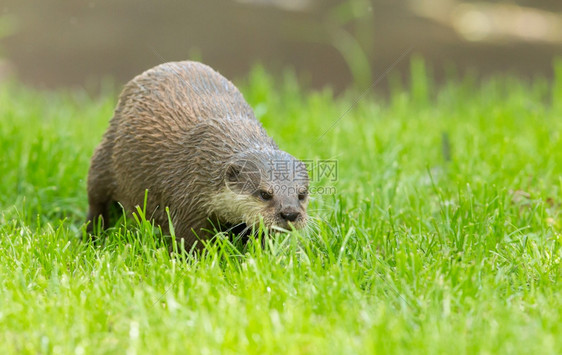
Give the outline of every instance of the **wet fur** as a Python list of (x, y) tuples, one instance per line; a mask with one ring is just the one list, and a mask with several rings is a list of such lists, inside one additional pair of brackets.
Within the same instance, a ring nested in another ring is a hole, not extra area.
[[(249, 155), (264, 160), (272, 158), (295, 159), (279, 149), (273, 140), (269, 137), (236, 87), (229, 81), (209, 67), (200, 63), (186, 61), (162, 64), (137, 76), (125, 86), (108, 129), (93, 156), (88, 177), (88, 195), (89, 201), (88, 228), (91, 233), (99, 218), (107, 224), (109, 206), (116, 200), (129, 212), (142, 205), (148, 189), (147, 214), (168, 233), (168, 218), (165, 208), (169, 206), (171, 218), (176, 234), (189, 247), (199, 238), (209, 237), (205, 230), (213, 228), (209, 219), (228, 224), (256, 223), (260, 216), (271, 223), (276, 220), (263, 207), (253, 196), (236, 194), (225, 186), (225, 171), (236, 157)], [(306, 211), (301, 222), (306, 222)]]

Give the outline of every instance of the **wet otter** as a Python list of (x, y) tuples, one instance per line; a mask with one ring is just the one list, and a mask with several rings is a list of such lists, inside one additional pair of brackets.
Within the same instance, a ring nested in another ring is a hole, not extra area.
[(107, 225), (109, 206), (116, 201), (128, 211), (134, 211), (137, 206), (143, 206), (146, 190), (148, 195), (146, 213), (167, 233), (169, 222), (165, 207), (169, 207), (171, 221), (178, 239), (182, 239), (188, 249), (199, 239), (209, 239), (214, 226), (253, 226), (262, 219), (266, 227), (302, 228), (307, 222), (308, 186), (309, 177), (304, 164), (279, 148), (267, 134), (240, 92), (232, 83), (208, 66), (193, 61), (184, 61), (161, 64), (139, 75), (125, 85), (108, 128), (93, 156), (88, 177), (89, 212), (87, 218), (89, 233), (98, 223)]

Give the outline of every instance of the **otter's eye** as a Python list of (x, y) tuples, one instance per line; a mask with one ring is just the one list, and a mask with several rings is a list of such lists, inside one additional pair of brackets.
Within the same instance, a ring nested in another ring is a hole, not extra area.
[(273, 197), (273, 195), (269, 192), (264, 190), (260, 190), (259, 194), (262, 200), (263, 199), (264, 201), (268, 201), (272, 199)]
[(298, 199), (301, 201), (305, 200), (307, 196), (308, 193), (305, 191), (298, 194)]

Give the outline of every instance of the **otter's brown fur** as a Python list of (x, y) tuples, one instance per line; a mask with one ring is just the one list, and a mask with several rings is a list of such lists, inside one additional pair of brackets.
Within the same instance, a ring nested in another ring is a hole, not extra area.
[[(107, 225), (109, 205), (117, 201), (128, 211), (134, 211), (137, 206), (143, 206), (145, 191), (149, 191), (146, 213), (167, 232), (168, 220), (166, 206), (170, 209), (171, 220), (177, 236), (189, 247), (199, 238), (209, 238), (213, 223), (232, 225), (256, 223), (261, 217), (268, 227), (303, 227), (306, 222), (308, 175), (303, 164), (278, 148), (255, 117), (252, 110), (236, 87), (213, 69), (201, 63), (186, 61), (166, 63), (155, 67), (132, 79), (124, 88), (108, 129), (93, 156), (88, 178), (89, 211), (88, 215), (89, 231), (97, 223), (100, 216)], [(290, 168), (280, 174), (277, 166), (281, 163)]]

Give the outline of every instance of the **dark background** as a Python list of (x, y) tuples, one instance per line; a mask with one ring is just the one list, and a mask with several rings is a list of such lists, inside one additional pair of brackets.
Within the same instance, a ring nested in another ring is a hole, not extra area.
[[(109, 1), (0, 0), (0, 76), (14, 75), (23, 82), (39, 87), (84, 86), (112, 76), (121, 84), (144, 70), (162, 62), (192, 58), (202, 60), (229, 78), (242, 79), (254, 64), (261, 63), (274, 74), (288, 67), (296, 70), (301, 80), (314, 87), (330, 85), (340, 90), (351, 85), (361, 88), (367, 87), (407, 50), (424, 57), (439, 81), (451, 70), (462, 73), (474, 69), (482, 78), (497, 73), (511, 73), (527, 78), (552, 76), (554, 58), (562, 54), (562, 0), (494, 1), (426, 0), (362, 0), (342, 1), (324, 0), (241, 0), (151, 1), (135, 0)], [(407, 75), (410, 61), (406, 59), (397, 64), (397, 71)], [(384, 81), (378, 89), (386, 90)]]

